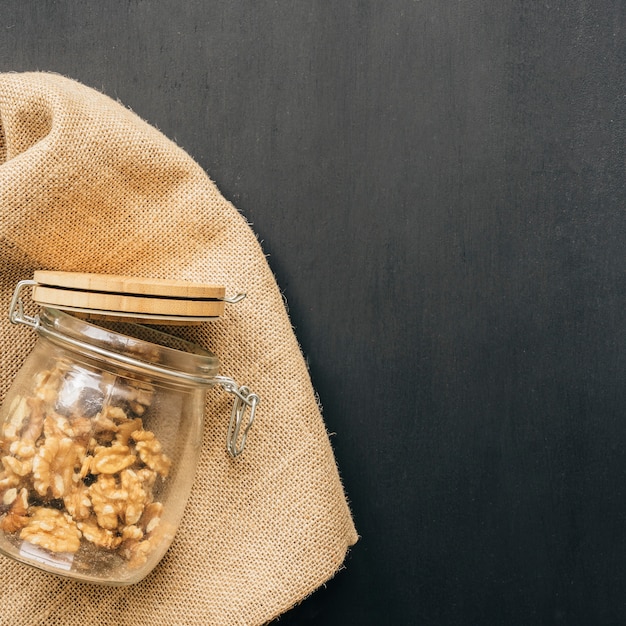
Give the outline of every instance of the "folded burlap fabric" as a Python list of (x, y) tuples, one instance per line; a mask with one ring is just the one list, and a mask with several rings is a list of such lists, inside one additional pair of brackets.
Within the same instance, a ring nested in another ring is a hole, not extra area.
[(224, 449), (231, 398), (215, 389), (207, 393), (203, 449), (195, 483), (180, 530), (161, 564), (143, 581), (132, 587), (108, 588), (59, 578), (1, 557), (0, 624), (205, 625), (263, 624), (300, 601), (335, 573), (357, 537), (309, 376), (278, 288), (253, 231), (231, 203), (225, 200), (205, 173), (184, 151), (114, 100), (64, 77), (46, 73), (0, 74), (0, 334), (2, 342), (0, 379), (2, 399), (36, 338), (27, 328), (10, 326), (6, 314), (15, 284), (40, 269), (110, 273), (224, 284), (229, 292), (246, 291), (246, 300), (228, 308), (222, 320), (172, 331), (209, 348), (220, 357), (223, 372), (253, 389), (262, 399), (244, 454), (232, 460)]

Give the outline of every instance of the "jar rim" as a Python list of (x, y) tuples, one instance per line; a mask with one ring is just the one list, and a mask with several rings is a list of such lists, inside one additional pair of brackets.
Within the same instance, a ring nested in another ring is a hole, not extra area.
[(151, 373), (196, 384), (212, 384), (219, 371), (219, 360), (214, 354), (202, 347), (186, 340), (146, 326), (125, 322), (99, 322), (95, 324), (69, 314), (57, 309), (41, 307), (37, 332), (57, 343), (66, 344), (89, 357), (116, 361), (135, 370), (146, 370)]

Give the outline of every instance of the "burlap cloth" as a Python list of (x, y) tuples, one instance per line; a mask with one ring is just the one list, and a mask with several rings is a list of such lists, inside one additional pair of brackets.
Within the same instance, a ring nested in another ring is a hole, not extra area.
[[(206, 346), (220, 357), (223, 373), (252, 388), (263, 399), (244, 454), (233, 460), (225, 452), (225, 438), (232, 397), (217, 388), (208, 391), (202, 454), (194, 487), (177, 537), (161, 564), (139, 585), (121, 588), (102, 587), (56, 577), (1, 557), (0, 624), (13, 626), (22, 624), (207, 625), (263, 624), (293, 606), (335, 574), (357, 537), (309, 375), (274, 278), (252, 230), (232, 204), (225, 200), (201, 168), (181, 149), (126, 108), (94, 90), (63, 77), (48, 73), (0, 74), (0, 311), (6, 311), (16, 282), (31, 277), (35, 269), (117, 273), (225, 284), (228, 292), (245, 291), (249, 296), (240, 304), (229, 306), (223, 320), (176, 331)], [(2, 398), (36, 338), (30, 329), (9, 325), (6, 315), (0, 314)]]

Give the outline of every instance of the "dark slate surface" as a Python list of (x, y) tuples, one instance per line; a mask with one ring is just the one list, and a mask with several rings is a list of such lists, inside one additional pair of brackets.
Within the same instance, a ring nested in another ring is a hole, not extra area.
[(345, 570), (277, 623), (282, 624), (439, 625), (626, 624), (625, 460), (625, 262), (625, 3), (618, 1), (411, 0), (325, 2), (229, 0), (70, 2), (6, 0), (0, 6), (0, 71), (47, 70), (65, 74), (116, 97), (187, 150), (253, 224), (287, 299), (296, 332), (310, 365), (361, 538), (348, 558)]

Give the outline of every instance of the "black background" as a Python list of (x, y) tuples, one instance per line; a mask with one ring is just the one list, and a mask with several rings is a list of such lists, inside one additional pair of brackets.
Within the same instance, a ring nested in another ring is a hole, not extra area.
[(78, 2), (4, 0), (0, 4), (0, 71), (46, 70), (64, 73), (121, 101), (188, 151), (254, 226), (288, 302), (292, 320), (311, 369), (361, 539), (348, 556), (344, 570), (277, 624), (372, 625), (399, 624), (626, 624), (626, 439), (624, 238), (626, 63), (625, 2), (589, 0), (534, 2), (518, 0), (315, 1), (189, 0)]

